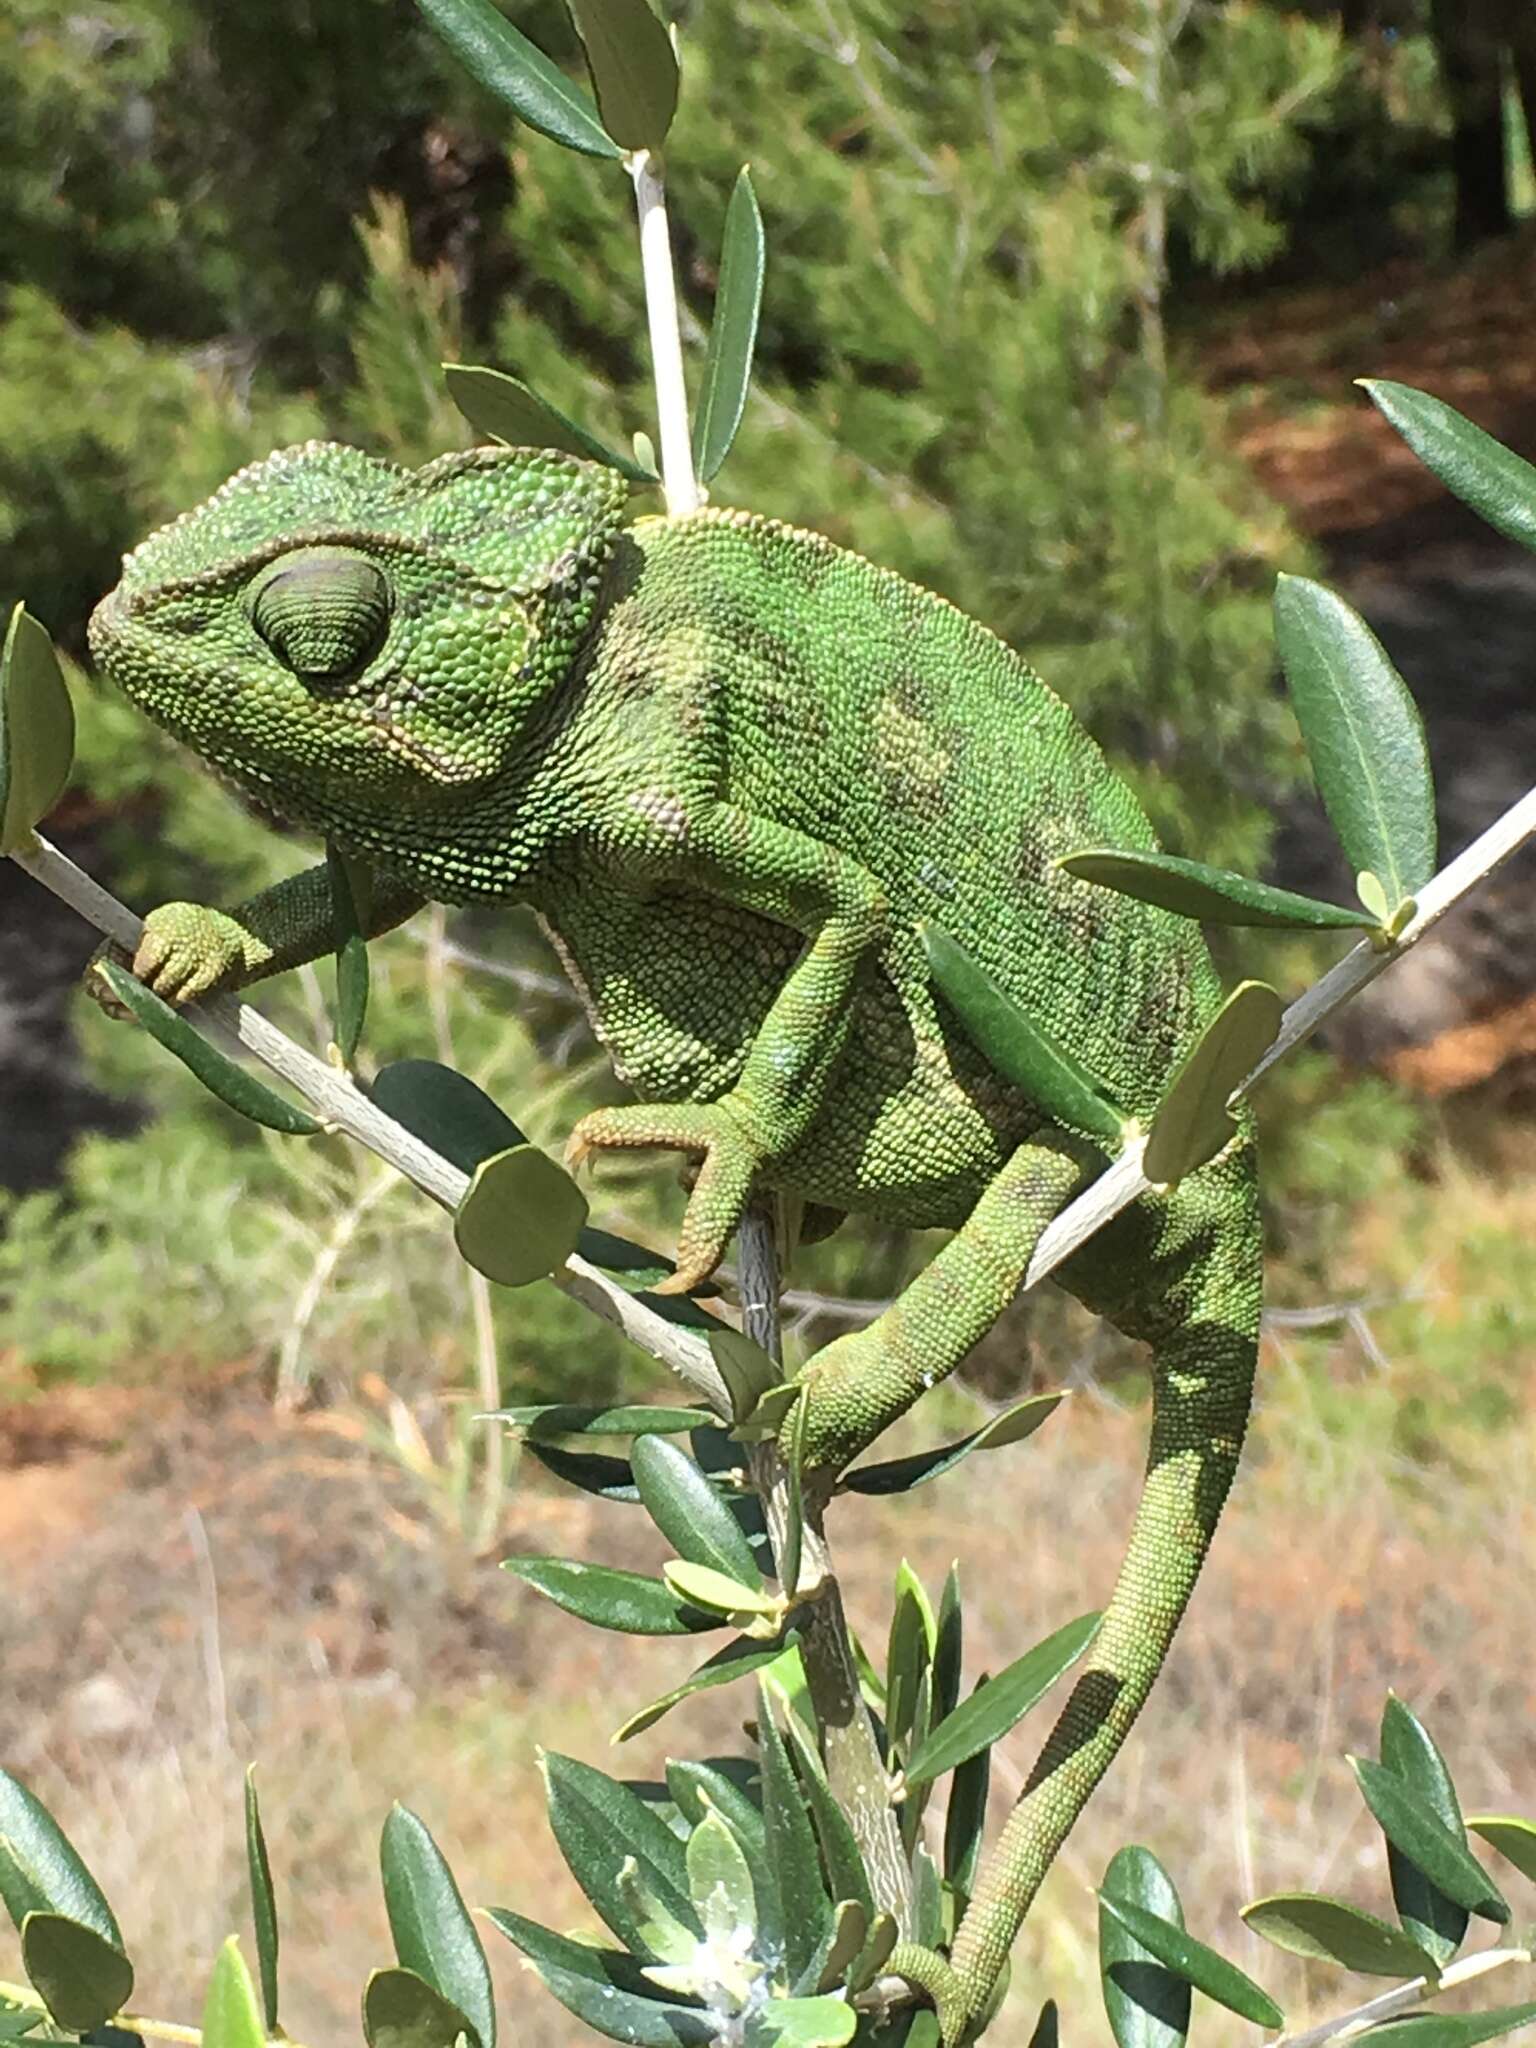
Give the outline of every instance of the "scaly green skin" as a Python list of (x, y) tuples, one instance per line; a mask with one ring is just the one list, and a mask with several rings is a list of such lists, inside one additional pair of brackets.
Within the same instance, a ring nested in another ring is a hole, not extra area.
[[(379, 869), (379, 929), (426, 899), (529, 901), (552, 931), (636, 1104), (583, 1119), (573, 1145), (680, 1147), (702, 1160), (679, 1243), (679, 1286), (714, 1267), (754, 1186), (957, 1235), (872, 1328), (833, 1342), (807, 1365), (811, 1462), (841, 1465), (959, 1361), (1015, 1293), (1042, 1229), (1100, 1162), (1093, 1148), (992, 1072), (929, 983), (918, 924), (936, 920), (1143, 1119), (1220, 995), (1194, 925), (1062, 874), (1054, 858), (1082, 845), (1153, 846), (1147, 820), (1069, 712), (1005, 645), (944, 602), (816, 536), (728, 510), (623, 526), (622, 483), (610, 472), (551, 453), (477, 451), (410, 473), (319, 443), (258, 464), (137, 550), (92, 623), (97, 659), (140, 705), (274, 811), (326, 834)], [(970, 2015), (979, 2013), (1038, 1881), (1148, 1693), (1182, 1612), (1230, 1483), (1248, 1410), (1259, 1314), (1260, 1245), (1248, 1132), (1217, 1161), (1121, 1218), (1063, 1269), (1069, 1286), (1154, 1351), (1155, 1410), (1147, 1484), (1105, 1623), (960, 1928), (951, 1959)], [(329, 901), (317, 871), (225, 916), (179, 904), (153, 913), (140, 962), (165, 994), (235, 987), (330, 949)]]

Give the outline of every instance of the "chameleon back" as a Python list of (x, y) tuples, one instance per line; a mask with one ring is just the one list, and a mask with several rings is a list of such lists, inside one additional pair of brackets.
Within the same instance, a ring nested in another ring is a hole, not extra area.
[[(685, 730), (689, 754), (707, 753), (729, 801), (854, 855), (883, 885), (893, 912), (888, 936), (860, 974), (851, 1047), (819, 1123), (775, 1176), (815, 1199), (913, 1225), (958, 1224), (1010, 1151), (1042, 1124), (1040, 1112), (995, 1077), (931, 987), (918, 930), (937, 922), (1104, 1080), (1131, 1113), (1149, 1116), (1167, 1075), (1220, 993), (1198, 929), (1187, 921), (1076, 880), (1053, 863), (1085, 845), (1154, 846), (1146, 816), (1067, 708), (1009, 647), (947, 602), (815, 535), (738, 512), (705, 512), (683, 522), (642, 521), (624, 537), (585, 685), (593, 719), (604, 724), (620, 699), (630, 736), (642, 719), (648, 756), (665, 758), (668, 737)], [(621, 1070), (645, 1096), (720, 1093), (801, 951), (798, 933), (704, 897), (669, 890), (665, 905), (616, 900), (586, 877), (547, 906)], [(656, 690), (641, 712), (624, 680), (642, 671)]]

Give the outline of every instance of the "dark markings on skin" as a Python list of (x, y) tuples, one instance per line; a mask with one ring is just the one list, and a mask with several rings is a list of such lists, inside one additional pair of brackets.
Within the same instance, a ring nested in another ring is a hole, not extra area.
[(656, 692), (655, 664), (651, 659), (640, 659), (613, 665), (605, 676), (605, 689), (609, 690), (615, 702), (633, 705), (649, 700)]
[(1032, 819), (1022, 826), (1018, 839), (1015, 872), (1019, 882), (1032, 887), (1045, 885), (1051, 877), (1053, 858), (1035, 823)]
[(901, 668), (893, 675), (890, 686), (890, 696), (901, 712), (914, 722), (925, 723), (930, 711), (929, 697), (921, 677), (913, 671)]

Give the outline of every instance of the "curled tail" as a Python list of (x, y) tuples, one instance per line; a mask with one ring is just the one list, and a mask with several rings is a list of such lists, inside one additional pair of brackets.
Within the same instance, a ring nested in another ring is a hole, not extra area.
[(1135, 1319), (1154, 1328), (1153, 1417), (1145, 1484), (1118, 1579), (1087, 1661), (996, 1845), (985, 1860), (950, 1954), (972, 2015), (981, 2010), (1044, 1874), (1149, 1695), (1189, 1599), (1231, 1484), (1249, 1412), (1257, 1348), (1261, 1284), (1260, 1245), (1250, 1147), (1184, 1182), (1169, 1198)]

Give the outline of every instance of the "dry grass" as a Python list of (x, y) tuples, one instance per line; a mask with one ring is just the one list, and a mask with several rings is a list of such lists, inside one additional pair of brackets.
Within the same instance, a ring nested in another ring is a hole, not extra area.
[[(284, 1916), (285, 2023), (310, 2048), (354, 2036), (360, 1984), (390, 1954), (373, 1859), (388, 1800), (397, 1794), (424, 1816), (450, 1855), (468, 1896), (574, 1925), (583, 1907), (544, 1829), (534, 1751), (540, 1741), (635, 1776), (652, 1775), (670, 1747), (695, 1755), (736, 1747), (743, 1697), (713, 1693), (614, 1757), (606, 1737), (623, 1710), (685, 1669), (687, 1650), (584, 1631), (443, 1538), (403, 1477), (323, 1417), (279, 1424), (237, 1381), (177, 1400), (61, 1397), (29, 1410), (3, 1517), (10, 1577), (5, 1755), (53, 1806), (114, 1898), (139, 1964), (139, 2010), (193, 2017), (217, 1941), (244, 1924), (239, 1769), (256, 1755)], [(1385, 1685), (1392, 1682), (1439, 1730), (1469, 1806), (1530, 1808), (1536, 1785), (1536, 1678), (1526, 1645), (1536, 1508), (1527, 1489), (1531, 1417), (1487, 1445), (1498, 1469), (1429, 1487), (1398, 1484), (1328, 1438), (1274, 1360), (1274, 1397), (1197, 1605), (1149, 1715), (1055, 1871), (1021, 1946), (999, 2048), (1025, 2041), (1041, 1996), (1059, 1997), (1073, 2038), (1100, 2037), (1090, 1886), (1123, 1840), (1147, 1841), (1177, 1874), (1191, 1925), (1261, 1976), (1294, 2010), (1343, 1997), (1243, 1935), (1235, 1908), (1260, 1890), (1327, 1887), (1383, 1908), (1382, 1857), (1338, 1753), (1371, 1748)], [(934, 1586), (958, 1555), (969, 1599), (968, 1668), (996, 1668), (1036, 1637), (1103, 1598), (1134, 1497), (1141, 1421), (1086, 1396), (1031, 1445), (896, 1504), (848, 1504), (835, 1528), (855, 1622), (882, 1639), (890, 1571), (903, 1552)], [(562, 1550), (645, 1563), (635, 1511), (597, 1506), (527, 1478), (514, 1495), (505, 1549)], [(493, 1958), (519, 2048), (581, 2038), (499, 1941)], [(1007, 1744), (998, 1803), (1017, 1787), (1031, 1745), (1022, 1732)], [(1212, 2008), (1200, 2025), (1206, 2043), (1252, 2036)]]

